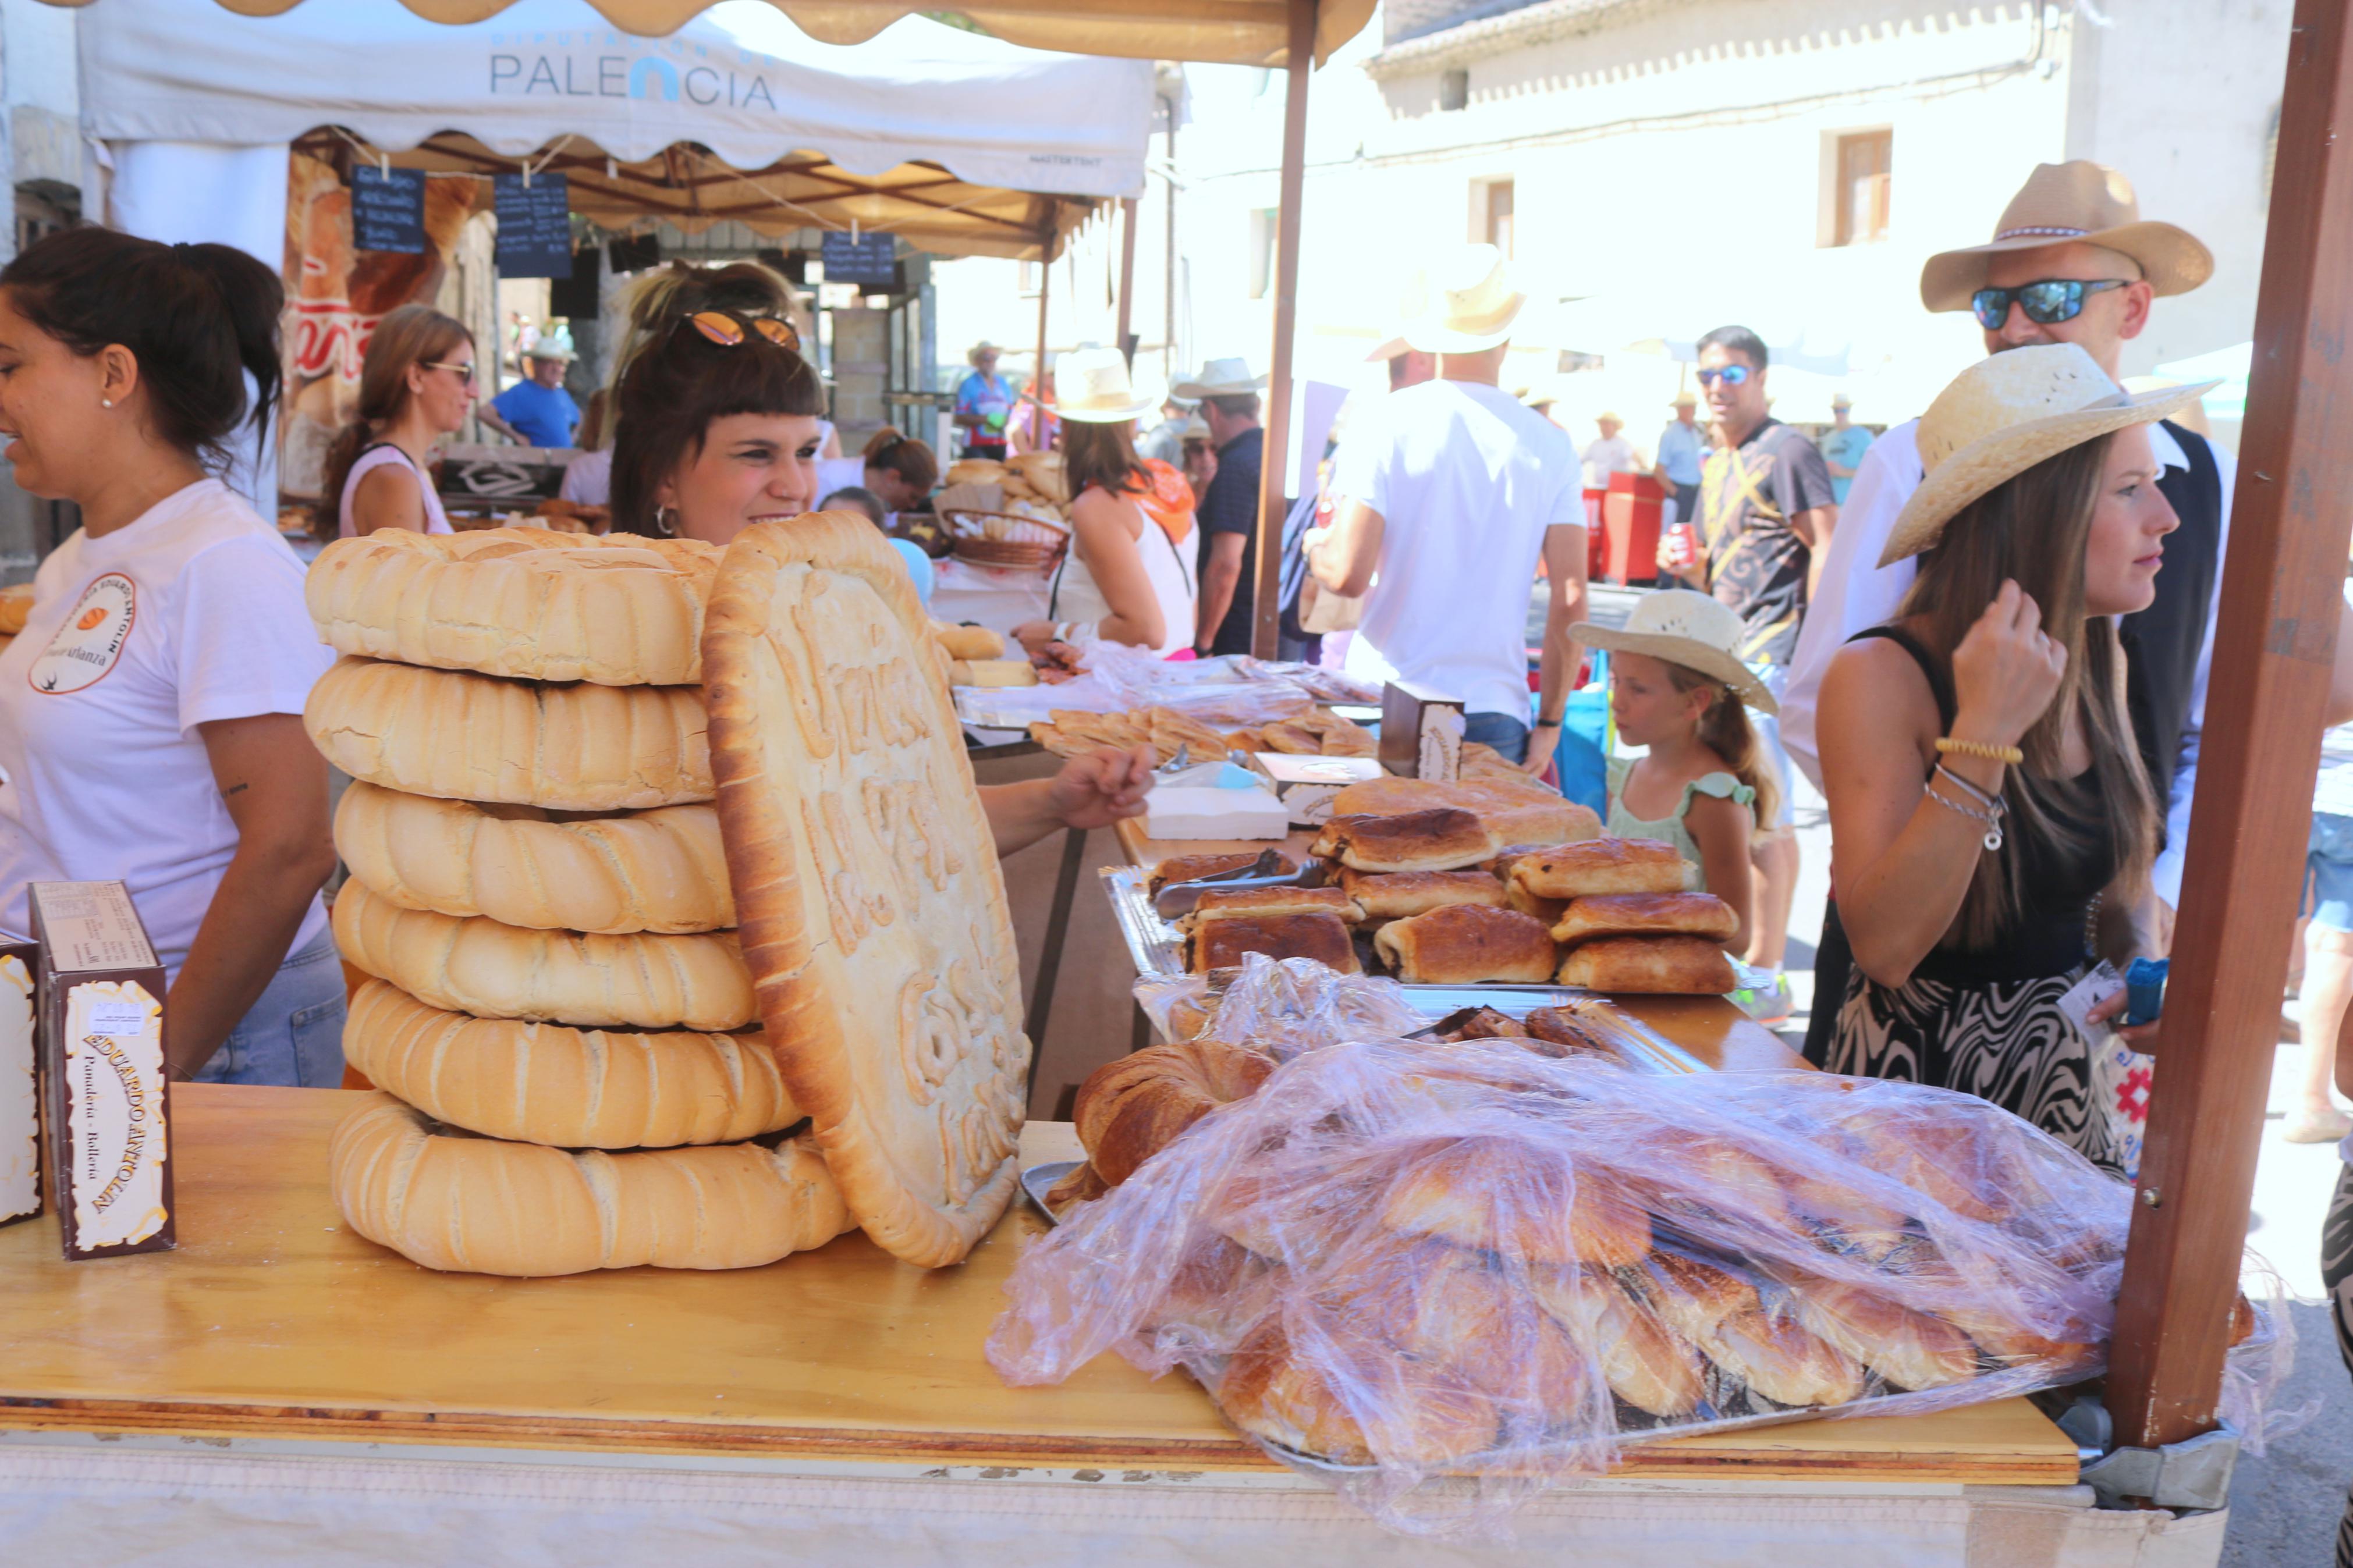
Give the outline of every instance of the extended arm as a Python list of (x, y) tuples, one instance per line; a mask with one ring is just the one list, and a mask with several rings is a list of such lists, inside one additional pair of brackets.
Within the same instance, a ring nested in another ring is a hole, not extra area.
[(1109, 749), (1070, 760), (1054, 777), (1008, 784), (981, 786), (979, 792), (998, 857), (1007, 857), (1064, 827), (1092, 829), (1144, 813), (1154, 764), (1153, 749), (1140, 746), (1126, 752)]
[(1746, 952), (1750, 942), (1754, 911), (1751, 843), (1756, 829), (1753, 810), (1730, 799), (1694, 792), (1683, 822), (1701, 852), (1703, 878), (1707, 890), (1732, 908), (1737, 921), (1735, 933), (1721, 945), (1735, 956)]
[(1540, 773), (1555, 756), (1567, 702), (1582, 660), (1573, 626), (1587, 616), (1587, 533), (1581, 526), (1556, 524), (1546, 528), (1543, 549), (1549, 592), (1535, 732), (1531, 736), (1525, 763), (1530, 772)]

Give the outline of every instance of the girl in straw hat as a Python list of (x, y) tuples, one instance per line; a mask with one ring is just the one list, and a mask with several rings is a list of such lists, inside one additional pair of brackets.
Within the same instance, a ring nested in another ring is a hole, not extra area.
[[(2122, 699), (2124, 668), (2112, 618), (2149, 605), (2174, 514), (2160, 492), (2146, 426), (2198, 398), (2204, 385), (2127, 395), (2075, 344), (2017, 348), (1970, 367), (1939, 395), (1918, 425), (1926, 479), (1898, 518), (1882, 564), (1918, 555), (1919, 573), (1894, 623), (1862, 633), (1835, 659), (1823, 685), (1818, 730), (1833, 835), (1833, 881), (1857, 962), (1842, 997), (1816, 999), (1839, 1012), (1824, 1064), (1836, 1071), (1923, 1081), (1976, 1093), (2006, 1107), (2121, 1174), (2120, 1131), (2091, 1097), (2091, 1047), (2056, 1005), (2088, 963), (2101, 910), (2128, 910), (2144, 887), (2160, 817)], [(2153, 1025), (2121, 1031), (2137, 1049), (2153, 1045)], [(2101, 1021), (2121, 1009), (2121, 993), (2092, 1016)]]
[(1746, 707), (1775, 712), (1774, 697), (1736, 656), (1744, 627), (1737, 614), (1707, 595), (1672, 588), (1651, 594), (1639, 603), (1622, 630), (1582, 625), (1576, 634), (1586, 645), (1609, 649), (1610, 714), (1621, 741), (1649, 749), (1642, 758), (1613, 758), (1608, 765), (1609, 833), (1614, 837), (1666, 840), (1702, 870), (1701, 887), (1732, 907), (1739, 924), (1725, 947), (1745, 953), (1752, 934), (1751, 844), (1758, 820), (1773, 820), (1779, 790), (1775, 770), (1765, 763)]

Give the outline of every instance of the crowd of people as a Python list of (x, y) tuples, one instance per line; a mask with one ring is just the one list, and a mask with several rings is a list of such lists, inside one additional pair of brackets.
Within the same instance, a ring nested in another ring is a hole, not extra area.
[[(1923, 306), (1973, 315), (1988, 351), (1914, 419), (1871, 437), (1841, 398), (1819, 442), (1773, 416), (1768, 345), (1738, 324), (1709, 331), (1650, 469), (1670, 507), (1652, 591), (1618, 628), (1588, 621), (1586, 489), (1640, 464), (1613, 414), (1586, 449), (1500, 383), (1525, 295), (1493, 247), (1466, 246), (1420, 276), (1387, 359), (1389, 391), (1350, 409), (1317, 494), (1297, 498), (1282, 529), (1285, 649), (1461, 700), (1470, 739), (1539, 773), (1554, 764), (1588, 653), (1604, 657), (1617, 740), (1599, 799), (1612, 832), (1674, 842), (1738, 920), (1727, 946), (1759, 970), (1753, 1011), (1787, 1016), (1783, 965), (1799, 866), (1793, 812), (1800, 771), (1828, 801), (1833, 894), (1817, 957), (1807, 1056), (1832, 1070), (1963, 1089), (2011, 1110), (2122, 1176), (2137, 1141), (2094, 1084), (2094, 1044), (2059, 1005), (2093, 963), (2171, 950), (2236, 474), (2232, 455), (2181, 421), (2204, 388), (2123, 389), (2118, 362), (2162, 300), (2205, 283), (2212, 258), (2184, 229), (2142, 218), (2122, 174), (2082, 163), (2038, 167), (1981, 244), (1928, 258)], [(326, 660), (303, 606), (301, 566), (278, 532), (217, 477), (229, 446), (265, 422), (279, 388), (279, 279), (243, 253), (81, 227), (39, 240), (0, 272), (0, 426), (20, 486), (79, 506), (83, 526), (41, 564), (27, 627), (0, 658), (0, 925), (21, 929), (31, 880), (127, 879), (170, 974), (171, 1070), (182, 1079), (319, 1085), (339, 1080), (343, 984), (319, 898), (332, 864), (326, 770), (298, 717)], [(1265, 376), (1224, 358), (1149, 396), (1117, 350), (1077, 349), (1017, 394), (981, 343), (955, 401), (964, 458), (1060, 453), (1071, 542), (1019, 644), (1040, 661), (1101, 639), (1180, 659), (1248, 651), (1256, 617)], [(863, 510), (886, 532), (925, 507), (944, 475), (927, 444), (892, 429), (840, 458), (818, 371), (800, 352), (790, 287), (765, 268), (669, 266), (635, 287), (576, 477), (621, 531), (725, 543), (819, 506)], [(478, 344), (448, 315), (407, 305), (376, 326), (352, 421), (331, 449), (322, 534), (450, 530), (429, 474), (434, 446), (478, 413)], [(2353, 979), (2353, 802), (2339, 765), (2325, 774), (2313, 831), (2305, 1089), (2288, 1136), (2316, 1141), (2353, 1131), (2328, 1090)], [(1073, 760), (1054, 778), (983, 791), (1000, 851), (1140, 811), (1152, 758), (1145, 750)], [(582, 416), (561, 384), (569, 344), (542, 338), (496, 414), (527, 440), (570, 443)], [(1525, 627), (1538, 581), (1546, 605), (1533, 676)], [(2125, 1047), (2153, 1050), (2162, 1020), (2116, 1028)], [(2344, 657), (2330, 721), (2353, 718)], [(2353, 1236), (2353, 1179), (2331, 1226)]]

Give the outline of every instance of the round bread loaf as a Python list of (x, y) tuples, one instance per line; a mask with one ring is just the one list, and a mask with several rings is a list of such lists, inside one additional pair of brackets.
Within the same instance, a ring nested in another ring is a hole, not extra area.
[(373, 1082), (441, 1121), (486, 1136), (570, 1148), (633, 1149), (736, 1142), (782, 1130), (801, 1119), (762, 1036), (753, 1034), (590, 1031), (554, 1024), (478, 1018), (429, 1006), (382, 980), (370, 980), (353, 994), (343, 1035), (344, 1058)]
[(395, 905), (462, 917), (483, 915), (514, 926), (603, 933), (710, 931), (736, 923), (716, 815), (708, 804), (664, 807), (638, 814), (562, 820), (534, 807), (492, 805), (406, 794), (356, 781), (345, 792), (334, 819), (335, 846), (355, 878)]
[(721, 552), (700, 541), (583, 534), (514, 527), (436, 536), (393, 529), (329, 543), (305, 577), (305, 602), (324, 642), (343, 653), (511, 678), (617, 686), (687, 684), (701, 679), (699, 640), (703, 609)]
[(305, 729), (329, 762), (354, 777), (411, 794), (591, 812), (639, 809), (711, 800), (713, 794), (702, 694), (695, 687), (549, 685), (345, 657), (315, 682), (304, 710)]
[(1194, 1040), (1147, 1048), (1114, 1061), (1091, 1074), (1078, 1090), (1071, 1114), (1093, 1170), (1105, 1188), (1120, 1184), (1148, 1159), (1216, 1107), (1253, 1094), (1275, 1068), (1271, 1057), (1213, 1040)]
[(710, 1269), (756, 1267), (820, 1245), (851, 1227), (851, 1220), (819, 1152), (806, 1140), (627, 1152), (578, 1152), (481, 1138), (444, 1127), (386, 1092), (371, 1093), (338, 1128), (330, 1145), (331, 1187), (339, 1211), (355, 1232), (429, 1268), (517, 1277), (543, 1277), (638, 1266)]
[(758, 1018), (754, 989), (734, 933), (599, 935), (512, 927), (483, 917), (461, 918), (401, 908), (353, 880), (346, 884), (333, 903), (332, 924), (341, 953), (351, 964), (434, 1006), (482, 1017), (555, 1021), (584, 1027), (731, 1031), (745, 1027)]

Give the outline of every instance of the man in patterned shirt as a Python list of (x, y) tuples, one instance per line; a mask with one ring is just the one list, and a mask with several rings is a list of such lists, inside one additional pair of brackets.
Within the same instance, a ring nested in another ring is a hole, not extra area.
[[(1746, 327), (1726, 325), (1699, 340), (1698, 378), (1717, 437), (1702, 471), (1698, 581), (1745, 622), (1740, 656), (1778, 697), (1786, 682), (1813, 572), (1829, 545), (1837, 513), (1828, 466), (1810, 439), (1769, 416), (1766, 386), (1768, 356), (1764, 342)], [(1768, 1023), (1788, 1017), (1790, 1001), (1780, 975), (1799, 865), (1792, 805), (1792, 773), (1775, 720), (1751, 714), (1762, 744), (1782, 784), (1779, 821), (1763, 825), (1751, 854), (1763, 885), (1748, 962), (1774, 972), (1771, 988), (1756, 1012)]]

